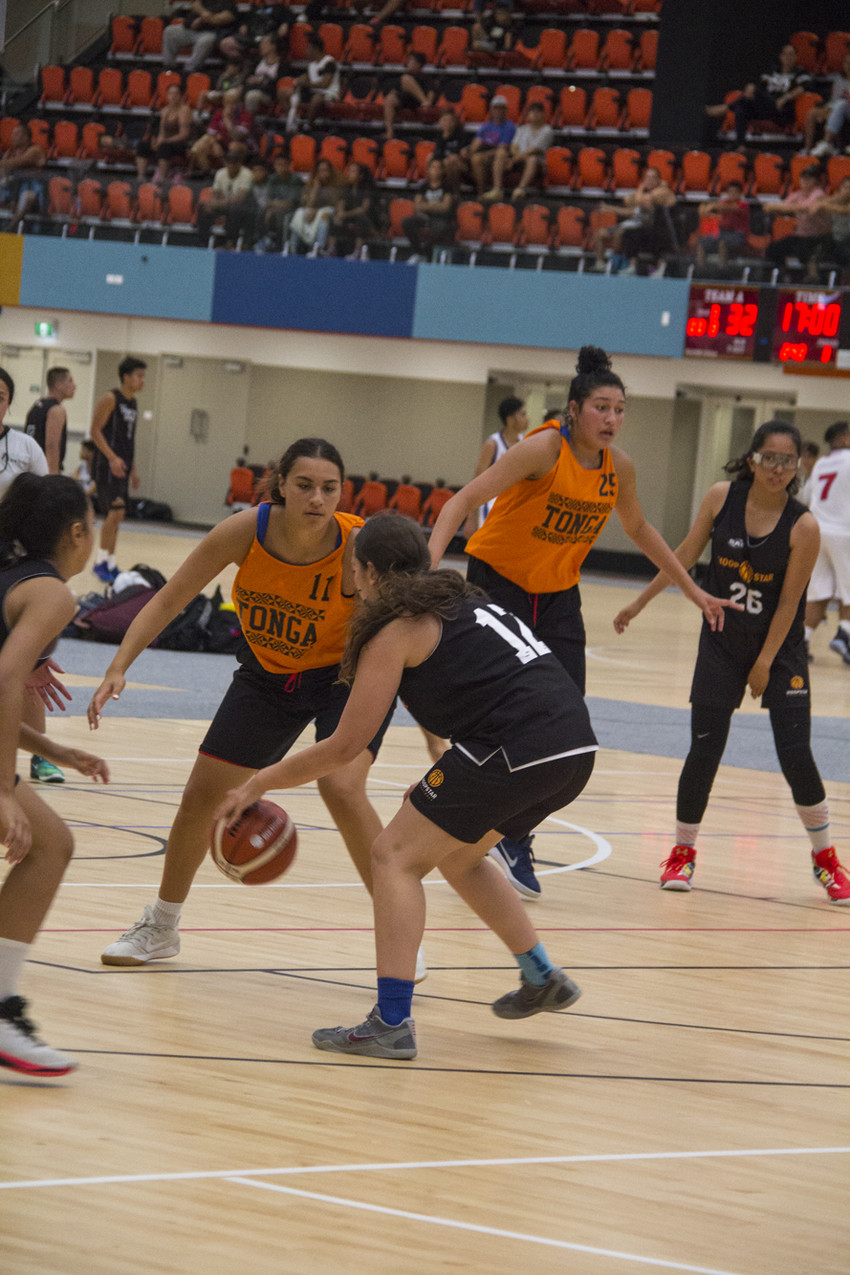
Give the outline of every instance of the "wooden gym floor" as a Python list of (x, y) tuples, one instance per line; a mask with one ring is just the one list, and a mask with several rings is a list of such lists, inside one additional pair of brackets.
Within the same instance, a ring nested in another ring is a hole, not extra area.
[[(343, 1058), (313, 1049), (313, 1028), (360, 1022), (375, 1000), (370, 903), (313, 787), (275, 794), (299, 823), (300, 851), (291, 872), (273, 886), (235, 887), (206, 864), (185, 909), (180, 957), (137, 970), (106, 969), (98, 955), (156, 894), (165, 839), (204, 727), (178, 687), (169, 718), (127, 718), (116, 705), (94, 737), (78, 714), (52, 723), (57, 737), (103, 752), (114, 775), (106, 790), (76, 779), (41, 793), (73, 826), (78, 849), (21, 986), (46, 1039), (79, 1059), (79, 1071), (52, 1083), (0, 1073), (0, 1269), (6, 1275), (136, 1275), (140, 1272), (263, 1275), (333, 1271), (412, 1275), (439, 1270), (617, 1275), (638, 1269), (769, 1275), (823, 1275), (847, 1271), (848, 1072), (848, 910), (832, 907), (810, 873), (808, 850), (783, 779), (768, 768), (722, 767), (706, 820), (691, 895), (660, 891), (657, 863), (669, 853), (698, 615), (678, 594), (665, 594), (619, 639), (609, 621), (636, 586), (606, 581), (583, 586), (589, 635), (591, 704), (605, 714), (607, 741), (585, 795), (539, 830), (536, 844), (544, 897), (530, 906), (546, 947), (584, 988), (576, 1009), (513, 1024), (495, 1019), (488, 1005), (518, 978), (507, 953), (439, 879), (429, 880), (426, 949), (430, 972), (413, 1001), (421, 1052), (413, 1063)], [(850, 672), (829, 650), (826, 625), (815, 641), (814, 700), (825, 770), (834, 769), (836, 740), (846, 749)], [(417, 729), (394, 725), (372, 773), (370, 792), (385, 821), (428, 761)], [(121, 561), (145, 560), (170, 573), (193, 542), (192, 536), (122, 530)], [(850, 782), (827, 781), (836, 844), (850, 862)], [(652, 751), (659, 709), (681, 711), (680, 752)], [(76, 643), (62, 648), (79, 715), (100, 678), (74, 674)]]

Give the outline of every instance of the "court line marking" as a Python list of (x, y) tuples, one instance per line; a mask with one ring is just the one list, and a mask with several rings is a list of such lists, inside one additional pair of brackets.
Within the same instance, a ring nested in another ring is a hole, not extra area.
[(727, 1271), (657, 1258), (651, 1258), (625, 1252), (558, 1240), (430, 1215), (357, 1201), (246, 1178), (236, 1177), (227, 1179), (231, 1183), (319, 1202), (391, 1217), (427, 1223), (431, 1225), (499, 1238), (512, 1239), (548, 1247), (616, 1259), (701, 1275), (733, 1275)]
[(636, 1162), (666, 1160), (711, 1159), (778, 1156), (849, 1154), (850, 1146), (827, 1147), (645, 1152), (541, 1157), (528, 1157), (396, 1162), (356, 1163), (337, 1165), (292, 1166), (280, 1168), (233, 1169), (68, 1178), (0, 1182), (0, 1190), (44, 1188), (75, 1186), (129, 1184), (149, 1182), (219, 1180), (237, 1177), (275, 1177), (296, 1175), (405, 1170), (501, 1167), (589, 1163)]

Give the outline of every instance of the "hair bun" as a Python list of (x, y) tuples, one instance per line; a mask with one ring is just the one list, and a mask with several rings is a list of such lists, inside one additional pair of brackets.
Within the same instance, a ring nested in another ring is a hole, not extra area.
[(581, 347), (578, 356), (576, 367), (578, 375), (611, 370), (611, 359), (604, 349), (588, 345)]

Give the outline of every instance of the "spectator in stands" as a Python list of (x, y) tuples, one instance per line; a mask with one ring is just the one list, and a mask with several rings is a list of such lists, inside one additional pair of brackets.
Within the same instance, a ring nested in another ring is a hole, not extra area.
[(10, 148), (0, 158), (0, 201), (5, 206), (12, 206), (15, 214), (15, 224), (19, 225), (25, 216), (34, 211), (42, 211), (45, 206), (45, 184), (41, 174), (47, 158), (43, 149), (33, 142), (29, 126), (20, 122), (12, 130)]
[(69, 369), (65, 367), (54, 367), (48, 370), (46, 380), (47, 394), (35, 402), (27, 414), (24, 431), (34, 440), (45, 454), (49, 473), (58, 474), (62, 472), (67, 443), (67, 411), (64, 405), (66, 400), (72, 399), (77, 387)]
[(240, 12), (238, 26), (235, 32), (221, 40), (219, 46), (220, 51), (225, 58), (242, 57), (246, 54), (258, 49), (263, 36), (270, 35), (275, 39), (278, 48), (282, 51), (288, 38), (291, 27), (295, 19), (291, 9), (283, 3), (267, 3), (263, 0), (259, 7), (254, 7), (246, 13)]
[(377, 12), (373, 12), (372, 0), (352, 0), (351, 8), (361, 16), (373, 15), (369, 18), (370, 24), (377, 27), (387, 21), (401, 6), (403, 0), (388, 0), (379, 8)]
[(339, 197), (339, 177), (329, 160), (320, 159), (315, 166), (304, 188), (300, 207), (295, 212), (290, 220), (289, 237), (290, 251), (295, 254), (307, 252), (311, 255), (324, 254), (331, 223)]
[(804, 169), (800, 175), (800, 188), (779, 202), (765, 207), (765, 212), (770, 215), (792, 216), (796, 218), (795, 233), (777, 239), (768, 244), (765, 254), (766, 258), (778, 267), (786, 264), (789, 258), (796, 257), (806, 265), (806, 279), (812, 282), (818, 282), (817, 265), (818, 253), (825, 248), (830, 239), (831, 216), (819, 206), (825, 198), (825, 192), (821, 184), (821, 168), (816, 162)]
[[(831, 76), (831, 91), (829, 103), (814, 107), (807, 113), (805, 124), (805, 151), (816, 158), (825, 158), (834, 154), (842, 129), (850, 120), (850, 48), (843, 59), (842, 73)], [(821, 123), (825, 124), (824, 139), (815, 146), (812, 145), (816, 128)]]
[(237, 18), (237, 6), (234, 0), (193, 0), (186, 10), (186, 19), (183, 25), (169, 25), (164, 28), (162, 45), (163, 63), (165, 69), (176, 69), (178, 51), (187, 46), (191, 46), (192, 52), (185, 69), (189, 73), (199, 70), (219, 40), (231, 33), (235, 27)]
[(464, 155), (467, 145), (466, 133), (454, 111), (449, 107), (441, 113), (438, 122), (438, 133), (432, 154), (433, 158), (441, 160), (443, 164), (443, 178), (445, 186), (457, 195), (463, 182), (470, 174), (469, 164)]
[(669, 186), (664, 182), (658, 169), (650, 166), (646, 168), (637, 189), (625, 196), (622, 205), (601, 205), (601, 210), (612, 212), (621, 219), (618, 225), (611, 227), (601, 227), (594, 232), (593, 244), (597, 259), (591, 270), (602, 272), (607, 271), (606, 252), (611, 251), (611, 273), (618, 273), (626, 263), (628, 258), (624, 244), (624, 237), (632, 231), (645, 231), (650, 232), (654, 229), (659, 208), (668, 209), (675, 203), (675, 196)]
[(250, 67), (241, 53), (230, 58), (216, 80), (213, 88), (200, 94), (197, 107), (197, 116), (199, 120), (209, 116), (209, 113), (222, 105), (226, 92), (237, 91), (241, 100)]
[(490, 13), (478, 13), (472, 25), (471, 34), (471, 48), (477, 52), (496, 53), (507, 52), (513, 49), (516, 37), (516, 27), (511, 0), (497, 0)]
[(256, 214), (253, 193), (254, 179), (251, 170), (244, 163), (246, 153), (244, 147), (234, 145), (226, 153), (224, 166), (217, 171), (213, 180), (211, 198), (206, 202), (199, 202), (197, 212), (197, 230), (200, 243), (205, 244), (209, 239), (213, 224), (223, 216), (225, 220), (225, 231), (220, 246), (227, 248), (234, 247), (240, 234), (252, 232)]
[(699, 208), (699, 217), (714, 220), (717, 225), (698, 237), (696, 248), (696, 268), (704, 271), (707, 254), (716, 254), (721, 267), (726, 267), (730, 256), (738, 256), (747, 243), (750, 229), (750, 211), (748, 202), (743, 198), (743, 187), (739, 181), (733, 180), (728, 183), (721, 198), (701, 204)]
[(416, 264), (421, 258), (421, 254), (429, 252), (433, 245), (451, 242), (455, 229), (455, 196), (444, 180), (443, 163), (438, 159), (432, 158), (428, 161), (426, 178), (414, 196), (414, 213), (402, 220), (402, 229), (415, 251), (408, 259), (409, 263)]
[(253, 115), (261, 113), (273, 105), (277, 95), (277, 84), (282, 68), (281, 55), (276, 36), (269, 34), (261, 36), (259, 47), (259, 59), (245, 81), (245, 107)]
[(159, 118), (156, 134), (151, 138), (142, 138), (136, 148), (136, 164), (139, 181), (145, 181), (149, 161), (155, 159), (157, 166), (154, 182), (160, 185), (166, 182), (170, 167), (175, 160), (186, 156), (190, 145), (193, 120), (191, 111), (179, 84), (169, 84), (166, 93), (166, 101)]
[(423, 73), (426, 58), (420, 53), (412, 49), (407, 56), (404, 71), (384, 95), (384, 122), (387, 139), (392, 139), (395, 119), (399, 110), (415, 111), (432, 106), (435, 99), (435, 90)]
[[(793, 45), (787, 44), (780, 51), (778, 64), (760, 76), (758, 81), (749, 81), (737, 99), (732, 103), (731, 108), (734, 117), (736, 142), (739, 147), (745, 143), (749, 123), (754, 120), (767, 120), (783, 128), (793, 125), (795, 121), (794, 101), (803, 93), (810, 90), (813, 78), (798, 65), (797, 55)], [(706, 113), (711, 117), (723, 118), (730, 107), (725, 103), (706, 107)]]
[(210, 172), (215, 163), (219, 163), (231, 147), (242, 146), (246, 151), (254, 148), (254, 119), (242, 104), (242, 90), (233, 88), (225, 93), (222, 105), (214, 111), (205, 134), (196, 141), (189, 151), (190, 167), (204, 173)]
[(842, 282), (847, 283), (850, 278), (850, 176), (845, 176), (834, 193), (825, 197), (816, 205), (816, 212), (831, 216), (831, 233), (823, 244), (815, 250), (813, 261), (816, 265), (823, 261), (835, 262), (842, 267)]
[(291, 217), (300, 204), (304, 190), (304, 184), (292, 171), (289, 158), (284, 152), (277, 152), (273, 160), (273, 170), (268, 182), (263, 227), (265, 234), (261, 247), (266, 251), (280, 251), (284, 242), (288, 239)]
[(328, 104), (338, 101), (341, 91), (341, 76), (339, 66), (334, 58), (324, 53), (323, 45), (316, 34), (307, 38), (308, 63), (306, 72), (296, 79), (292, 89), (282, 88), (278, 95), (281, 108), (287, 110), (286, 131), (292, 132), (296, 131), (298, 111), (302, 99), (308, 98), (306, 129), (312, 129), (318, 116)]
[(498, 198), (498, 192), (487, 187), (492, 185), (490, 178), (494, 161), (500, 146), (507, 150), (514, 138), (516, 127), (507, 117), (508, 101), (502, 94), (496, 94), (490, 101), (489, 119), (480, 125), (473, 140), (466, 150), (474, 183), (479, 197)]
[(328, 255), (343, 255), (352, 260), (359, 258), (366, 242), (375, 235), (374, 212), (375, 195), (372, 174), (366, 165), (353, 161), (348, 164), (330, 230), (328, 245)]
[(527, 108), (525, 123), (520, 125), (509, 147), (499, 147), (493, 160), (493, 189), (485, 198), (503, 199), (506, 175), (517, 169), (521, 169), (519, 183), (512, 195), (513, 200), (523, 199), (527, 194), (527, 188), (543, 171), (546, 150), (553, 144), (554, 136), (552, 128), (545, 123), (543, 103), (532, 101)]

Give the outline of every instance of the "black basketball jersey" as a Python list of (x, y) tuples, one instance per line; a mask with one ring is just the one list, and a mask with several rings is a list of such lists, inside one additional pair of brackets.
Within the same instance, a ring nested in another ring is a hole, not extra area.
[[(54, 397), (49, 396), (39, 399), (30, 409), (25, 420), (25, 432), (32, 437), (42, 450), (46, 452), (46, 428), (47, 416), (52, 407), (59, 405), (60, 401)], [(62, 468), (66, 452), (67, 440), (67, 424), (64, 424), (61, 435), (59, 453), (60, 471)]]
[[(48, 576), (62, 579), (58, 570), (48, 561), (36, 559), (22, 559), (10, 566), (0, 570), (0, 648), (4, 644), (9, 634), (5, 618), (5, 599), (8, 592), (16, 585), (26, 580)], [(50, 652), (49, 648), (38, 659), (42, 659)]]
[[(112, 392), (115, 397), (115, 406), (103, 430), (104, 439), (113, 452), (126, 462), (128, 473), (134, 461), (135, 435), (138, 414), (136, 398), (126, 398), (118, 388)], [(98, 450), (96, 457), (96, 463), (108, 466), (105, 455)]]
[(399, 693), (417, 722), (436, 735), (449, 738), (479, 765), (502, 749), (511, 771), (574, 752), (589, 751), (598, 747), (580, 691), (547, 646), (510, 612), (483, 599), (465, 598), (452, 618), (443, 618), (440, 641), (430, 656), (419, 666), (404, 671)]
[[(726, 609), (723, 631), (711, 635), (731, 647), (742, 638), (763, 640), (776, 611), (789, 559), (791, 531), (799, 517), (808, 511), (801, 503), (790, 496), (773, 531), (759, 541), (751, 541), (747, 534), (745, 522), (745, 508), (751, 485), (744, 481), (733, 481), (723, 506), (713, 523), (711, 559), (704, 586), (707, 592), (722, 598), (730, 598), (744, 606), (742, 611)], [(802, 638), (806, 597), (804, 591), (784, 644), (797, 644)]]

